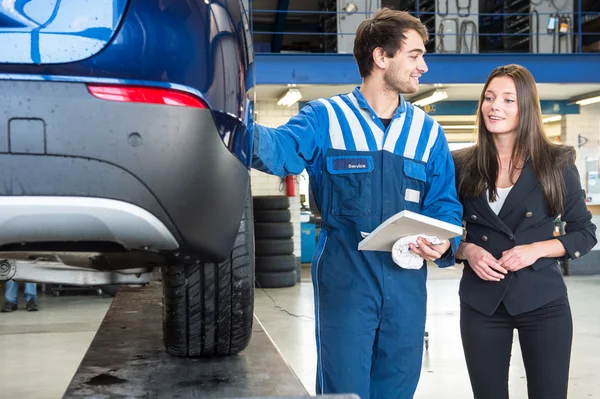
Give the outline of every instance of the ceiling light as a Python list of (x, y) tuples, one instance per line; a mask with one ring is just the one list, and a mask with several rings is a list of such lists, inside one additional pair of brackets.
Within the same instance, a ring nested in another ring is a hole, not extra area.
[(592, 97), (576, 101), (575, 103), (583, 106), (592, 104), (600, 102), (600, 95), (598, 96)]
[(583, 106), (592, 104), (596, 103), (600, 103), (600, 91), (595, 91), (597, 92), (594, 92), (575, 97), (571, 99), (570, 98), (569, 104), (577, 104)]
[(278, 100), (277, 105), (281, 106), (285, 106), (289, 107), (293, 105), (301, 99), (302, 97), (300, 90), (293, 88), (291, 88)]
[(346, 13), (346, 14), (350, 15), (356, 12), (358, 9), (357, 5), (353, 2), (348, 2), (343, 8), (343, 9)]
[(423, 95), (418, 95), (410, 99), (411, 103), (417, 106), (422, 107), (448, 98), (448, 93), (444, 90), (437, 89), (421, 94)]
[(445, 130), (460, 130), (475, 129), (476, 126), (474, 125), (441, 125), (441, 127)]
[(555, 116), (550, 116), (543, 118), (542, 122), (544, 123), (548, 123), (557, 122), (561, 120), (562, 119), (562, 115), (553, 115)]

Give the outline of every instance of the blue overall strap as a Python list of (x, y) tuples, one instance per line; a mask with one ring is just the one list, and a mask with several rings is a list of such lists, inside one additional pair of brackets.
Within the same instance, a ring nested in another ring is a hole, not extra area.
[(293, 117), (284, 125), (275, 128), (271, 128), (256, 124), (253, 133), (253, 150), (252, 167), (258, 170), (283, 177), (289, 174), (299, 174), (309, 165), (315, 162), (320, 153), (323, 143), (328, 128), (327, 113), (323, 105), (316, 101), (307, 104), (297, 115)]

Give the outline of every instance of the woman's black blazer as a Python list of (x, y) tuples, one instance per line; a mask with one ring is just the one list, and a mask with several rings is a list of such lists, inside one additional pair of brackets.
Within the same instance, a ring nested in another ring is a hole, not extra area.
[[(497, 216), (489, 205), (484, 193), (477, 198), (462, 199), (464, 210), (463, 217), (466, 227), (466, 241), (477, 245), (487, 250), (497, 259), (501, 258), (503, 252), (515, 246), (553, 239), (554, 223), (557, 215), (549, 215), (541, 185), (530, 164), (526, 164)], [(459, 292), (461, 300), (486, 315), (492, 315), (502, 301), (510, 315), (521, 314), (538, 308), (566, 294), (567, 290), (558, 262), (558, 258), (540, 258), (535, 263), (516, 272), (510, 272), (499, 282), (481, 280), (465, 261)], [(566, 257), (576, 259), (588, 253), (596, 244), (596, 227), (591, 221), (592, 216), (585, 203), (585, 193), (581, 186), (577, 168), (571, 163), (562, 170), (566, 188), (565, 210), (561, 218), (566, 224), (564, 235), (557, 237), (562, 243), (567, 253)], [(462, 171), (456, 170), (457, 175)]]

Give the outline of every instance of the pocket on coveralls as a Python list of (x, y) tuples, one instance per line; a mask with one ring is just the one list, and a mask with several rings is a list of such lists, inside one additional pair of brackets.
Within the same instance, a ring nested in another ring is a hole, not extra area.
[(404, 161), (403, 171), (405, 176), (404, 179), (403, 196), (404, 194), (405, 209), (416, 212), (420, 211), (425, 189), (426, 179), (426, 174), (425, 165), (424, 165), (408, 159)]
[(372, 156), (332, 156), (327, 159), (327, 170), (330, 174), (332, 198), (331, 205), (331, 211), (333, 215), (358, 217), (363, 216), (369, 216), (371, 213), (371, 177), (374, 166)]

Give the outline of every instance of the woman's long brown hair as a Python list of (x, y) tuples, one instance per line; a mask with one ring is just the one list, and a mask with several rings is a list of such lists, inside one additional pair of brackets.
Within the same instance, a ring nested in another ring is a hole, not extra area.
[(454, 155), (456, 167), (458, 193), (461, 198), (471, 198), (479, 196), (484, 190), (489, 189), (489, 201), (495, 201), (497, 197), (496, 181), (498, 177), (499, 169), (498, 153), (491, 133), (486, 129), (481, 110), (487, 88), (492, 80), (497, 77), (507, 76), (513, 79), (516, 87), (519, 119), (515, 144), (512, 151), (510, 163), (510, 177), (511, 181), (523, 162), (528, 161), (532, 167), (541, 184), (550, 214), (555, 215), (562, 214), (564, 207), (564, 185), (562, 170), (565, 164), (574, 161), (575, 153), (573, 147), (554, 144), (548, 139), (544, 131), (540, 104), (535, 80), (529, 71), (520, 65), (512, 64), (495, 68), (489, 76), (485, 84), (480, 97), (477, 114), (477, 141), (474, 146), (458, 151)]

